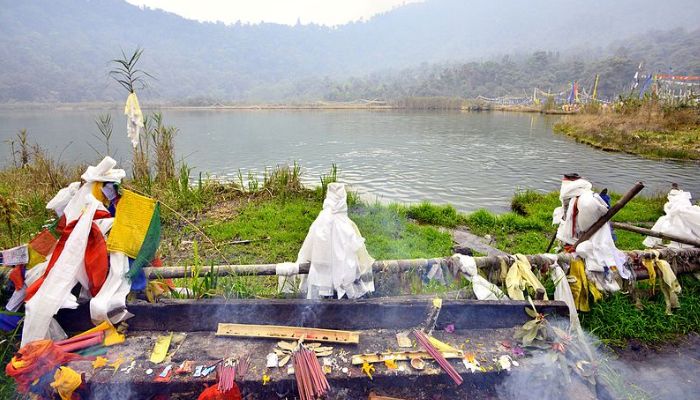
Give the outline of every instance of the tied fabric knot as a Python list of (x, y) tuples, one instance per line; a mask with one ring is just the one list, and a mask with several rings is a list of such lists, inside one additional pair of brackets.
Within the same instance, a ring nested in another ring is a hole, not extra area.
[(497, 300), (505, 298), (505, 295), (498, 286), (490, 282), (479, 274), (477, 269), (476, 262), (473, 257), (460, 254), (456, 254), (452, 256), (451, 261), (459, 267), (459, 271), (471, 282), (474, 293), (478, 300)]
[(280, 263), (276, 264), (276, 275), (281, 276), (291, 276), (299, 274), (299, 265), (295, 263), (289, 262)]
[(519, 254), (514, 255), (515, 260), (508, 271), (506, 278), (506, 285), (509, 298), (515, 300), (525, 300), (523, 291), (530, 287), (535, 291), (544, 291), (544, 300), (548, 300), (545, 288), (544, 287), (537, 278), (532, 271), (532, 268), (526, 256)]

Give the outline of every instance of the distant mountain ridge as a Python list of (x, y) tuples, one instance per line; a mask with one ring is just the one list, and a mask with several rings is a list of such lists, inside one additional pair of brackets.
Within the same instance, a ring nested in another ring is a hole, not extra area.
[(615, 40), (654, 29), (696, 28), (700, 2), (689, 0), (670, 0), (662, 3), (646, 0), (587, 1), (567, 0), (430, 0), (406, 5), (367, 20), (332, 28), (313, 25), (290, 26), (274, 24), (257, 25), (200, 23), (158, 10), (142, 9), (120, 0), (0, 0), (0, 102), (49, 102), (108, 101), (122, 98), (123, 94), (107, 77), (108, 61), (118, 55), (121, 48), (128, 52), (139, 45), (145, 48), (142, 67), (157, 77), (145, 97), (154, 100), (176, 101), (190, 98), (205, 97), (231, 101), (260, 100), (279, 97), (276, 93), (263, 94), (260, 88), (293, 87), (306, 80), (342, 79), (368, 74), (378, 70), (397, 69), (438, 62), (480, 60), (506, 53), (526, 53), (536, 50), (561, 50), (579, 46), (602, 47)]

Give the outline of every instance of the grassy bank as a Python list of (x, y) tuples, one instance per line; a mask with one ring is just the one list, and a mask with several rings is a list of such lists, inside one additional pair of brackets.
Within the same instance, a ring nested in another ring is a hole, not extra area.
[[(195, 277), (176, 281), (177, 285), (189, 289), (190, 297), (267, 298), (276, 296), (276, 279), (272, 277), (237, 277), (215, 278), (206, 274), (208, 265), (224, 263), (243, 264), (294, 261), (309, 227), (322, 207), (324, 186), (338, 178), (335, 168), (319, 179), (323, 186), (312, 189), (301, 186), (302, 169), (295, 165), (267, 171), (260, 176), (224, 183), (190, 176), (188, 167), (182, 164), (177, 171), (158, 158), (156, 151), (153, 170), (145, 168), (145, 177), (124, 181), (124, 186), (161, 200), (163, 228), (160, 252), (166, 265), (186, 264), (197, 266)], [(523, 191), (513, 195), (510, 212), (496, 215), (484, 209), (468, 214), (458, 213), (452, 206), (439, 206), (427, 202), (411, 205), (385, 205), (361, 202), (351, 194), (349, 201), (349, 216), (356, 222), (366, 241), (369, 252), (377, 259), (438, 257), (451, 255), (452, 238), (445, 228), (466, 228), (478, 235), (492, 237), (491, 245), (507, 252), (532, 254), (544, 252), (554, 228), (551, 224), (551, 212), (559, 203), (558, 194)], [(55, 162), (36, 146), (30, 146), (16, 167), (10, 167), (0, 171), (0, 247), (5, 248), (27, 242), (51, 216), (44, 206), (60, 188), (78, 179), (85, 166), (72, 166)], [(659, 343), (680, 334), (700, 331), (700, 294), (698, 282), (689, 277), (682, 279), (681, 309), (672, 316), (665, 316), (663, 296), (642, 291), (641, 311), (625, 294), (615, 294), (596, 304), (591, 312), (582, 316), (583, 325), (607, 343), (620, 345), (634, 339), (649, 344)], [(663, 212), (664, 199), (639, 197), (629, 203), (614, 219), (621, 222), (653, 223)], [(408, 273), (400, 279), (388, 284), (397, 284), (404, 293), (442, 293), (466, 286), (462, 281), (446, 287), (434, 284), (424, 285), (417, 274)], [(644, 236), (619, 230), (618, 245), (621, 249), (639, 249)], [(17, 341), (14, 334), (3, 334), (0, 344), (0, 362), (5, 363), (16, 349)], [(12, 385), (0, 383), (0, 398), (11, 398)], [(551, 293), (554, 285), (548, 279), (544, 284)], [(612, 195), (615, 202), (620, 195)]]
[(665, 158), (695, 160), (700, 160), (700, 107), (664, 106), (652, 100), (642, 101), (629, 100), (615, 107), (612, 111), (604, 112), (598, 107), (587, 107), (581, 113), (565, 116), (562, 121), (554, 126), (555, 131), (571, 137), (580, 142), (608, 151), (620, 151), (652, 158)]

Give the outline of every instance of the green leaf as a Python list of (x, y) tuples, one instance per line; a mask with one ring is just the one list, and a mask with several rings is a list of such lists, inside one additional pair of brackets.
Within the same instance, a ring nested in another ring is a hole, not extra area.
[(528, 315), (533, 318), (537, 318), (538, 314), (535, 310), (528, 307), (525, 307), (525, 310)]

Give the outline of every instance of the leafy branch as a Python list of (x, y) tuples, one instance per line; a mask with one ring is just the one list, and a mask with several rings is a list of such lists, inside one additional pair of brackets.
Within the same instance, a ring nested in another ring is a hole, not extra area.
[(136, 67), (144, 50), (142, 48), (138, 48), (129, 56), (122, 50), (122, 58), (114, 59), (110, 62), (116, 67), (108, 72), (110, 76), (130, 93), (134, 93), (136, 89), (141, 89), (147, 87), (146, 78), (156, 79), (151, 75), (143, 70)]

